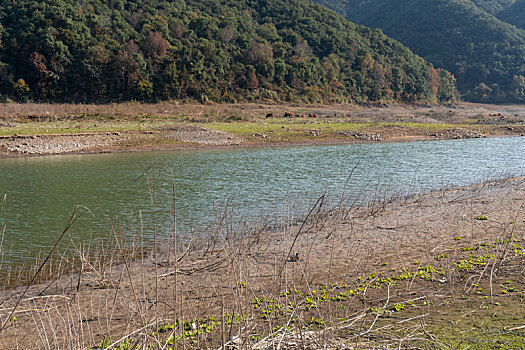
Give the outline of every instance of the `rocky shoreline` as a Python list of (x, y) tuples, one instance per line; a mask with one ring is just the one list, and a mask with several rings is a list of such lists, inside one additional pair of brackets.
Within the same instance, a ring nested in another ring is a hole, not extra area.
[(176, 104), (136, 105), (94, 106), (42, 105), (8, 105), (0, 106), (0, 158), (11, 157), (47, 155), (200, 148), (231, 147), (369, 142), (393, 142), (476, 138), (498, 136), (525, 136), (525, 107), (465, 104), (454, 106), (375, 106), (348, 105), (320, 106), (238, 104), (234, 105), (180, 105)]
[(307, 131), (310, 138), (306, 140), (271, 140), (267, 134), (253, 133), (253, 139), (247, 139), (220, 131), (191, 125), (178, 124), (162, 130), (86, 133), (47, 135), (38, 134), (26, 136), (21, 135), (5, 136), (0, 136), (0, 157), (40, 156), (48, 155), (96, 153), (123, 152), (162, 150), (170, 150), (194, 148), (208, 148), (250, 146), (289, 145), (371, 142), (392, 142), (481, 138), (495, 136), (524, 136), (525, 128), (517, 129), (518, 133), (509, 133), (505, 135), (492, 135), (461, 128), (453, 128), (425, 134), (410, 134), (393, 128), (386, 134), (374, 132), (362, 132), (340, 131), (338, 137), (322, 137), (321, 131), (314, 129)]
[(211, 147), (218, 146), (228, 146), (242, 144), (242, 140), (234, 136), (222, 132), (201, 127), (181, 124), (165, 128), (161, 130), (112, 132), (84, 133), (49, 135), (35, 135), (25, 136), (17, 135), (0, 137), (0, 156), (24, 156), (70, 154), (75, 153), (93, 153), (119, 151), (131, 151), (150, 150), (170, 148), (184, 148), (189, 145), (202, 145)]

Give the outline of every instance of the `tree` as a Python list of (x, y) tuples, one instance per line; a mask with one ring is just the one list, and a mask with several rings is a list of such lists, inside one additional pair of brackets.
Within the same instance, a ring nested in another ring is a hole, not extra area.
[(47, 66), (48, 62), (45, 56), (37, 52), (32, 52), (29, 58), (29, 61), (36, 74), (36, 90), (41, 97), (46, 97), (50, 94), (51, 90), (51, 80), (53, 76), (53, 72)]
[(146, 37), (143, 46), (143, 50), (146, 56), (151, 59), (156, 63), (157, 63), (165, 58), (169, 48), (169, 43), (162, 36), (159, 32), (154, 32), (150, 31)]
[(18, 101), (25, 102), (27, 101), (27, 95), (30, 90), (30, 89), (26, 82), (22, 79), (18, 79), (13, 85), (15, 95), (16, 95)]
[(248, 66), (249, 71), (248, 72), (248, 88), (253, 91), (257, 90), (259, 86), (259, 81), (256, 75), (254, 67)]
[(115, 59), (115, 66), (120, 76), (121, 80), (122, 92), (127, 96), (134, 91), (141, 78), (141, 71), (137, 57), (140, 55), (138, 47), (132, 39), (119, 51)]
[(525, 97), (525, 77), (521, 75), (514, 75), (513, 77), (512, 84), (513, 92), (516, 99), (519, 100)]
[(489, 97), (493, 90), (488, 86), (485, 83), (481, 82), (482, 83), (478, 84), (474, 90), (474, 95), (478, 96), (480, 102), (481, 101), (486, 101)]

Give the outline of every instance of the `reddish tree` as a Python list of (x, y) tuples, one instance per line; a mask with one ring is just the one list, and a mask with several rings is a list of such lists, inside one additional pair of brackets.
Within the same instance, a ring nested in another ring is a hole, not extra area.
[(47, 96), (50, 92), (51, 87), (51, 83), (50, 79), (53, 75), (53, 72), (48, 68), (46, 56), (37, 52), (32, 52), (29, 58), (29, 61), (31, 65), (35, 70), (37, 74), (37, 79), (36, 83), (38, 94), (42, 97)]
[(161, 33), (155, 32), (150, 31), (145, 40), (143, 46), (143, 50), (147, 57), (154, 59), (156, 61), (160, 61), (165, 58), (169, 48), (169, 42), (163, 38)]
[(137, 46), (132, 39), (123, 49), (119, 50), (115, 60), (116, 67), (122, 80), (123, 89), (129, 91), (136, 87), (141, 77), (141, 72), (140, 68), (139, 63), (135, 57), (139, 52), (138, 46)]
[(51, 73), (47, 66), (47, 60), (44, 55), (41, 54), (37, 52), (33, 52), (30, 56), (29, 59), (30, 63), (37, 72), (40, 78), (41, 77), (48, 78)]
[(431, 95), (430, 98), (433, 102), (437, 102), (437, 95), (440, 81), (439, 75), (439, 71), (435, 69), (432, 67), (430, 67), (428, 72), (429, 76), (429, 83), (430, 91)]

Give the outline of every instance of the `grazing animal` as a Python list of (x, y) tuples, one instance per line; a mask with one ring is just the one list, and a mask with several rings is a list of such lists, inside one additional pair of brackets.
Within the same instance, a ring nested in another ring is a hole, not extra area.
[(285, 112), (284, 115), (284, 117), (293, 117), (294, 114), (290, 112)]
[(274, 116), (274, 114), (272, 113), (268, 113), (266, 116), (266, 118), (273, 118)]

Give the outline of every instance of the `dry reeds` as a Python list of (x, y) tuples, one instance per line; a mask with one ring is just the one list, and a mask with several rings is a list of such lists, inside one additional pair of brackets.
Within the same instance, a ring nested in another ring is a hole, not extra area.
[[(235, 224), (234, 212), (226, 204), (215, 223), (205, 230), (185, 238), (174, 227), (159, 229), (154, 245), (145, 247), (141, 228), (137, 237), (124, 232), (124, 225), (110, 223), (113, 240), (103, 249), (70, 241), (70, 253), (60, 252), (63, 264), (71, 267), (74, 259), (78, 263), (73, 271), (42, 283), (30, 283), (27, 288), (4, 291), (0, 303), (0, 320), (3, 325), (0, 348), (7, 344), (44, 349), (124, 348), (133, 349), (205, 348), (226, 349), (405, 348), (455, 348), (460, 344), (523, 337), (523, 328), (511, 318), (500, 318), (505, 327), (492, 327), (490, 332), (446, 333), (466, 328), (469, 315), (490, 320), (494, 308), (517, 309), (525, 287), (524, 222), (524, 193), (523, 178), (504, 183), (432, 193), (396, 201), (377, 198), (378, 203), (351, 207), (340, 205), (353, 201), (341, 200), (330, 206), (323, 196), (297, 221), (287, 217), (281, 221), (293, 223), (269, 231), (269, 222), (262, 220), (251, 225)], [(153, 206), (157, 189), (154, 173), (150, 173), (150, 190)], [(288, 259), (291, 252), (299, 252), (298, 259)], [(140, 220), (155, 220), (154, 216), (145, 219), (139, 212)], [(41, 264), (40, 274), (47, 264)]]

